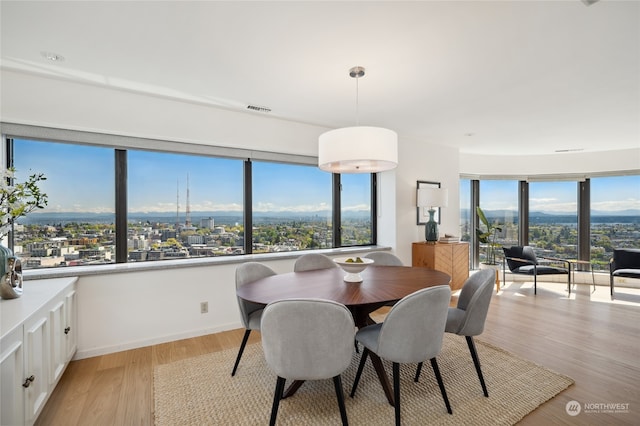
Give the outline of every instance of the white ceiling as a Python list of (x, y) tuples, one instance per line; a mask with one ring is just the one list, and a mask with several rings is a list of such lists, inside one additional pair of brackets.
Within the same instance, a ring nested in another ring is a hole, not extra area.
[[(588, 7), (582, 0), (550, 1), (294, 2), (141, 1), (109, 2), (84, 1), (1, 1), (1, 67), (131, 90), (146, 92), (245, 111), (248, 104), (269, 107), (271, 116), (336, 128), (358, 124), (387, 127), (397, 131), (401, 139), (457, 147), (468, 153), (506, 154), (552, 154), (558, 150), (599, 151), (640, 147), (640, 1), (602, 0)], [(348, 76), (348, 69), (355, 65), (365, 66), (367, 73), (359, 82), (359, 111), (356, 118), (356, 81)], [(54, 62), (46, 60), (41, 52), (60, 54), (65, 60)]]

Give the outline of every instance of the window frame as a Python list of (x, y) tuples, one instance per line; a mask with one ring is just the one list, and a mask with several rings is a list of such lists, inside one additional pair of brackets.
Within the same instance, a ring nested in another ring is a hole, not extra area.
[[(210, 157), (235, 159), (243, 161), (243, 178), (244, 255), (253, 255), (252, 244), (253, 239), (252, 230), (253, 220), (252, 213), (252, 160), (317, 167), (317, 157), (311, 156), (215, 146), (163, 140), (139, 138), (126, 136), (26, 125), (2, 122), (0, 126), (4, 147), (1, 151), (4, 157), (6, 167), (13, 166), (13, 140), (17, 139), (70, 144), (96, 146), (113, 149), (115, 160), (115, 221), (116, 227), (115, 246), (115, 263), (128, 263), (127, 238), (127, 156), (128, 150), (142, 150), (165, 153), (186, 154)], [(337, 249), (354, 247), (341, 245), (340, 174), (332, 174), (332, 226), (333, 237), (331, 249)], [(371, 172), (371, 243), (357, 247), (365, 248), (377, 245), (377, 175)], [(8, 242), (13, 248), (13, 233), (10, 231)], [(55, 270), (59, 268), (44, 268), (40, 270)], [(213, 256), (212, 258), (224, 258), (228, 256)], [(97, 265), (91, 267), (98, 268), (106, 265)], [(163, 263), (168, 261), (163, 262), (145, 262), (146, 263)], [(184, 263), (190, 259), (179, 260)]]

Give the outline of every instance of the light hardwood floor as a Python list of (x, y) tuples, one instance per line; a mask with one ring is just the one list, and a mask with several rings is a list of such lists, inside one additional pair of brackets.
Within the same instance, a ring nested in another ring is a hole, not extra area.
[[(589, 285), (577, 285), (570, 298), (566, 298), (565, 286), (558, 283), (538, 283), (538, 295), (533, 295), (532, 283), (507, 283), (498, 294), (494, 294), (484, 332), (478, 339), (495, 345), (574, 379), (575, 384), (527, 416), (521, 423), (525, 425), (555, 424), (592, 425), (640, 425), (640, 290), (618, 288), (615, 302), (610, 300), (608, 287), (597, 287), (596, 292)], [(153, 425), (153, 366), (216, 351), (238, 347), (244, 330), (226, 332), (71, 362), (59, 384), (38, 419), (36, 425)], [(629, 404), (627, 413), (584, 412), (585, 403), (595, 410), (597, 404)], [(579, 402), (584, 411), (575, 417), (567, 415), (565, 408), (570, 400)], [(254, 332), (251, 341), (259, 342), (259, 333)]]

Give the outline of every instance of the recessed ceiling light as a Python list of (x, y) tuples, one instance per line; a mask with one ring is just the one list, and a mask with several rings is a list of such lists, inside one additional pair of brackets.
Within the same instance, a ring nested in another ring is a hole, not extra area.
[(65, 59), (63, 56), (55, 53), (49, 52), (41, 52), (41, 55), (49, 61), (60, 62), (64, 61)]

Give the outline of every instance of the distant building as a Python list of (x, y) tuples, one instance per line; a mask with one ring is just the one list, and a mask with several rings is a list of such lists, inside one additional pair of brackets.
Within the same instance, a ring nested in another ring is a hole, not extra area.
[(205, 241), (204, 236), (200, 235), (189, 235), (191, 236), (187, 236), (186, 241), (189, 245), (200, 244), (204, 244)]
[(161, 241), (166, 241), (170, 238), (176, 238), (176, 232), (175, 230), (167, 229), (163, 229), (161, 232)]
[(212, 217), (208, 217), (210, 218), (204, 218), (200, 220), (200, 227), (203, 228), (214, 229), (214, 218)]

